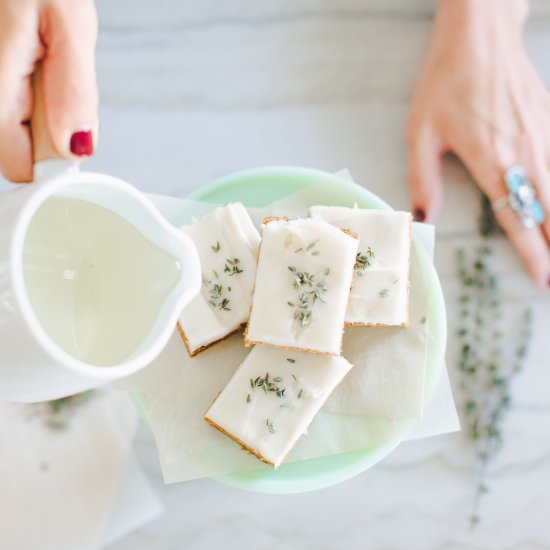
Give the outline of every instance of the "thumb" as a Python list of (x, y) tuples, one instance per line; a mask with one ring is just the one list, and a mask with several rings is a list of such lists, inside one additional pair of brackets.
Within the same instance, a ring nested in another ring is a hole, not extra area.
[(442, 159), (443, 149), (440, 138), (431, 130), (423, 130), (409, 134), (408, 146), (409, 160), (409, 177), (413, 214), (416, 221), (422, 221), (433, 222), (437, 217), (441, 207), (443, 194), (442, 175)]
[(98, 95), (95, 68), (95, 48), (97, 33), (97, 17), (93, 0), (69, 1), (50, 3), (43, 13), (43, 23), (41, 23), (41, 36), (46, 49), (42, 72), (43, 90), (47, 124), (56, 150), (64, 157), (81, 157), (93, 155), (98, 127)]

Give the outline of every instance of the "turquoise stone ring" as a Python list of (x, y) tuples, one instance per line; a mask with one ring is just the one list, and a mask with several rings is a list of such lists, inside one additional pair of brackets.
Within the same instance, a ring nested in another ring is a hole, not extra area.
[(533, 187), (526, 176), (524, 170), (518, 165), (507, 170), (504, 176), (504, 179), (508, 190), (508, 194), (495, 201), (492, 206), (495, 212), (500, 212), (510, 207), (517, 214), (521, 222), (525, 228), (530, 229), (542, 223), (545, 219), (545, 215), (541, 204), (537, 198)]

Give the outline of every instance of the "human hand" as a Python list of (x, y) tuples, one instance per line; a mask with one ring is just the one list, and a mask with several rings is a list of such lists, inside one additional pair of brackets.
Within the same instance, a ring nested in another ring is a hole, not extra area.
[(547, 289), (550, 284), (550, 114), (550, 96), (531, 63), (522, 45), (521, 33), (527, 12), (525, 0), (442, 0), (437, 14), (431, 43), (417, 82), (407, 126), (409, 157), (409, 178), (415, 217), (420, 220), (432, 221), (436, 219), (442, 203), (442, 154), (452, 151), (461, 159), (481, 189), (493, 203), (508, 193), (503, 177), (508, 168), (517, 165), (522, 166), (532, 182), (547, 217), (540, 227), (525, 229), (515, 212), (508, 208), (495, 215), (536, 282)]
[(32, 180), (33, 151), (29, 122), (32, 116), (33, 104), (32, 75), (38, 62), (42, 62), (42, 80), (46, 123), (55, 149), (60, 156), (76, 158), (90, 156), (93, 152), (98, 126), (97, 112), (98, 98), (95, 70), (95, 46), (97, 31), (97, 19), (93, 0), (0, 0), (0, 170), (7, 179), (16, 182), (23, 182)]

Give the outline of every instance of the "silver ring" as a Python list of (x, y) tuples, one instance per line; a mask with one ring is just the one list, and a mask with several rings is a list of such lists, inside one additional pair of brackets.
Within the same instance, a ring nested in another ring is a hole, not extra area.
[(520, 166), (515, 166), (505, 171), (504, 178), (508, 190), (507, 194), (501, 197), (492, 203), (492, 208), (494, 212), (502, 212), (509, 208), (516, 213), (522, 224), (525, 228), (530, 229), (542, 223), (545, 219), (545, 215), (541, 204), (536, 195), (535, 190), (525, 174), (524, 170)]

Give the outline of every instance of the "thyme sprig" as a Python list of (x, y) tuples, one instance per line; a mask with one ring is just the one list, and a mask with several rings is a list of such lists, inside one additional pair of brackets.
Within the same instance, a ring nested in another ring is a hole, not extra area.
[(326, 302), (325, 295), (327, 291), (326, 282), (322, 279), (318, 280), (316, 274), (298, 271), (296, 267), (292, 266), (288, 266), (289, 271), (294, 275), (292, 286), (297, 292), (297, 302), (288, 301), (287, 304), (294, 309), (294, 319), (298, 321), (302, 327), (311, 323), (313, 310), (318, 302)]
[(497, 278), (488, 261), (491, 254), (490, 248), (485, 245), (477, 248), (472, 259), (463, 249), (457, 252), (458, 274), (462, 289), (459, 300), (461, 322), (457, 333), (461, 344), (459, 361), (460, 385), (463, 398), (463, 422), (466, 433), (474, 446), (476, 459), (476, 485), (472, 509), (469, 519), (470, 528), (474, 528), (481, 521), (480, 508), (483, 495), (490, 491), (487, 479), (490, 465), (503, 446), (502, 424), (511, 405), (510, 385), (513, 379), (521, 370), (526, 357), (532, 332), (532, 311), (526, 308), (521, 314), (521, 324), (518, 330), (505, 335), (502, 319), (502, 300)]

